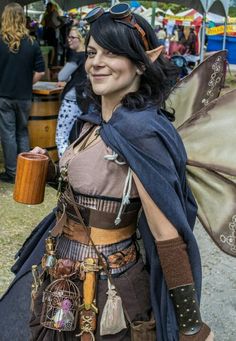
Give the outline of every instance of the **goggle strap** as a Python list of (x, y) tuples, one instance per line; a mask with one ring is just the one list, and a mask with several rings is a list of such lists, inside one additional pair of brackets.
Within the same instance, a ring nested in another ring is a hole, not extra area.
[[(112, 12), (112, 10), (115, 6), (116, 8), (120, 5), (118, 4), (117, 4), (112, 7), (111, 8), (109, 12), (112, 18), (116, 21), (122, 23), (127, 22), (125, 23), (129, 24), (138, 31), (141, 36), (145, 49), (147, 52), (149, 49), (149, 45), (147, 40), (145, 31), (142, 28), (136, 21), (135, 18), (132, 13), (130, 7), (127, 3), (127, 9), (119, 13), (120, 12)], [(105, 13), (104, 9), (101, 7), (96, 7), (88, 13), (84, 19), (90, 24), (96, 20)], [(93, 16), (90, 14), (94, 12)]]
[(140, 34), (144, 44), (146, 52), (148, 49), (149, 51), (149, 47), (148, 42), (146, 38), (146, 34), (144, 30), (142, 28), (138, 23), (132, 23), (132, 24), (137, 30)]

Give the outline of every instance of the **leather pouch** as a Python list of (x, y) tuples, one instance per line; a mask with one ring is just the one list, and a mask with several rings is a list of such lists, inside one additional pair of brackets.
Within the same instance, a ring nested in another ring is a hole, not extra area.
[(148, 321), (135, 321), (131, 323), (131, 341), (144, 341), (142, 340), (149, 341), (156, 341), (156, 324), (154, 319), (152, 319)]

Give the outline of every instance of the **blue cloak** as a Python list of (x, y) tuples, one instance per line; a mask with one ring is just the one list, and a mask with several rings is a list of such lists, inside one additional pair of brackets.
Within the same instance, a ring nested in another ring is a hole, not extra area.
[[(81, 115), (81, 123), (88, 121), (101, 126), (100, 133), (102, 138), (107, 145), (124, 159), (138, 177), (149, 195), (169, 220), (176, 228), (187, 244), (189, 256), (198, 297), (200, 301), (201, 281), (201, 267), (199, 251), (192, 231), (195, 222), (197, 208), (193, 197), (186, 182), (185, 168), (187, 156), (183, 144), (176, 130), (161, 110), (157, 110), (155, 106), (147, 105), (145, 109), (137, 110), (130, 110), (120, 107), (113, 113), (112, 117), (108, 122), (104, 122), (98, 112), (94, 111)], [(40, 263), (44, 250), (44, 240), (54, 223), (55, 216), (52, 212), (39, 226), (29, 239), (23, 248), (17, 263), (14, 269), (17, 276), (0, 302), (0, 315), (2, 324), (7, 326), (3, 334), (3, 341), (8, 340), (17, 334), (17, 330), (24, 333), (22, 340), (27, 340), (28, 331), (23, 332), (21, 328), (27, 324), (29, 308), (30, 288), (29, 284), (31, 280), (30, 271), (32, 265)], [(146, 220), (144, 212), (142, 212), (139, 222), (139, 228), (144, 244), (150, 278), (151, 297), (153, 310), (157, 326), (157, 341), (179, 341), (178, 328), (172, 303), (163, 276), (154, 240)], [(9, 317), (11, 321), (14, 313), (16, 317), (14, 328), (9, 328)], [(24, 320), (19, 319), (20, 311), (24, 312)], [(11, 306), (15, 307), (12, 312)]]
[[(120, 107), (114, 111), (111, 119), (107, 122), (102, 121), (100, 113), (92, 112), (82, 115), (81, 119), (93, 123), (101, 125), (100, 134), (106, 144), (126, 161), (137, 176), (152, 199), (178, 231), (186, 243), (199, 301), (201, 289), (201, 262), (198, 247), (193, 232), (197, 211), (196, 203), (186, 181), (186, 165), (187, 157), (183, 143), (175, 128), (162, 111), (150, 104), (145, 109), (137, 110), (131, 110)], [(139, 222), (139, 228), (144, 244), (150, 277), (151, 299), (157, 327), (157, 341), (179, 341), (178, 328), (173, 306), (163, 276), (154, 240), (146, 220), (144, 212), (142, 212)]]

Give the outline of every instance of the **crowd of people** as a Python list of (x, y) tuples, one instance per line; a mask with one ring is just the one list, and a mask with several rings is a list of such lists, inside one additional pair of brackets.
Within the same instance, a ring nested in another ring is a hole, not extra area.
[(27, 27), (31, 35), (32, 35), (36, 38), (40, 45), (52, 46), (54, 50), (53, 53), (54, 58), (53, 59), (49, 66), (63, 66), (65, 62), (67, 56), (68, 46), (67, 37), (71, 27), (74, 26), (78, 27), (80, 34), (84, 37), (87, 31), (86, 23), (81, 19), (77, 10), (72, 10), (65, 13), (61, 13), (57, 5), (48, 1), (45, 11), (41, 17), (38, 21), (33, 20), (27, 15)]
[[(83, 21), (78, 19), (78, 13), (73, 12), (67, 17), (60, 16), (57, 7), (52, 3), (48, 2), (40, 24), (24, 14), (23, 8), (17, 4), (6, 7), (2, 15), (0, 46), (1, 55), (0, 68), (1, 75), (0, 84), (0, 134), (4, 160), (5, 171), (0, 174), (0, 181), (15, 183), (17, 154), (30, 150), (27, 126), (31, 108), (32, 94), (32, 85), (41, 79), (45, 74), (46, 69), (60, 64), (62, 69), (58, 76), (58, 86), (65, 86), (61, 96), (61, 107), (57, 124), (56, 142), (58, 147), (58, 153), (60, 157), (69, 142), (68, 138), (74, 122), (81, 112), (77, 105), (75, 89), (86, 78), (84, 67), (85, 60), (84, 45), (84, 36), (86, 31)], [(40, 49), (42, 45), (51, 46), (53, 50), (46, 66)], [(15, 17), (10, 13), (17, 13)], [(15, 31), (20, 32), (15, 36)]]
[(172, 30), (172, 34), (167, 34), (167, 29), (164, 27), (158, 27), (155, 29), (157, 37), (160, 43), (161, 44), (165, 46), (167, 55), (171, 56), (175, 54), (179, 54), (183, 55), (185, 54), (196, 55), (200, 53), (198, 53), (197, 44), (198, 46), (197, 37), (194, 27), (187, 27), (176, 25), (175, 25)]
[[(57, 207), (39, 225), (27, 240), (20, 252), (15, 271), (17, 276), (0, 302), (0, 317), (5, 329), (0, 337), (4, 340), (16, 340), (20, 330), (24, 340), (40, 341), (69, 340), (128, 341), (154, 340), (163, 341), (213, 341), (214, 337), (210, 327), (202, 320), (200, 310), (201, 283), (202, 279), (200, 255), (193, 230), (197, 213), (197, 205), (186, 179), (187, 156), (182, 140), (173, 125), (174, 114), (165, 110), (165, 104), (173, 84), (178, 80), (178, 70), (162, 51), (167, 38), (165, 30), (161, 28), (156, 33), (145, 19), (131, 11), (130, 5), (123, 3), (116, 4), (107, 12), (101, 7), (97, 7), (87, 14), (85, 19), (89, 28), (85, 40), (77, 21), (70, 22), (68, 26), (62, 20), (53, 4), (48, 3), (42, 20), (44, 41), (58, 52), (58, 41), (61, 28), (66, 26), (66, 40), (70, 52), (57, 80), (64, 83), (58, 120), (56, 138), (59, 154), (59, 164), (49, 160), (48, 181), (60, 189)], [(0, 175), (0, 180), (14, 183), (17, 153), (29, 150), (27, 131), (27, 121), (31, 104), (32, 85), (43, 75), (45, 68), (39, 45), (32, 35), (37, 35), (36, 29), (26, 30), (32, 26), (29, 18), (27, 23), (22, 7), (18, 4), (13, 3), (6, 6), (2, 16), (0, 44), (0, 133), (4, 156), (5, 172)], [(185, 48), (185, 53), (195, 53), (195, 34), (191, 28), (188, 36), (180, 29), (176, 28), (173, 35)], [(76, 120), (78, 136), (69, 146), (69, 134)], [(48, 151), (38, 146), (31, 150), (32, 155), (48, 155)], [(140, 252), (138, 237), (142, 239), (146, 256)], [(33, 265), (33, 275), (30, 271)]]

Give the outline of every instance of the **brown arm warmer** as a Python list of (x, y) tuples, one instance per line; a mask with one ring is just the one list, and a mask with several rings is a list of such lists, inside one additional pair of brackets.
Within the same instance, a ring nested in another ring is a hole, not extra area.
[[(167, 284), (168, 289), (172, 292), (177, 288), (186, 286), (194, 284), (191, 267), (187, 250), (187, 246), (180, 236), (173, 239), (162, 241), (156, 241), (157, 249), (164, 276)], [(184, 333), (180, 332), (179, 336), (181, 341), (205, 341), (210, 332), (210, 328), (206, 324), (202, 323), (200, 330), (195, 334), (191, 335), (187, 335)]]

